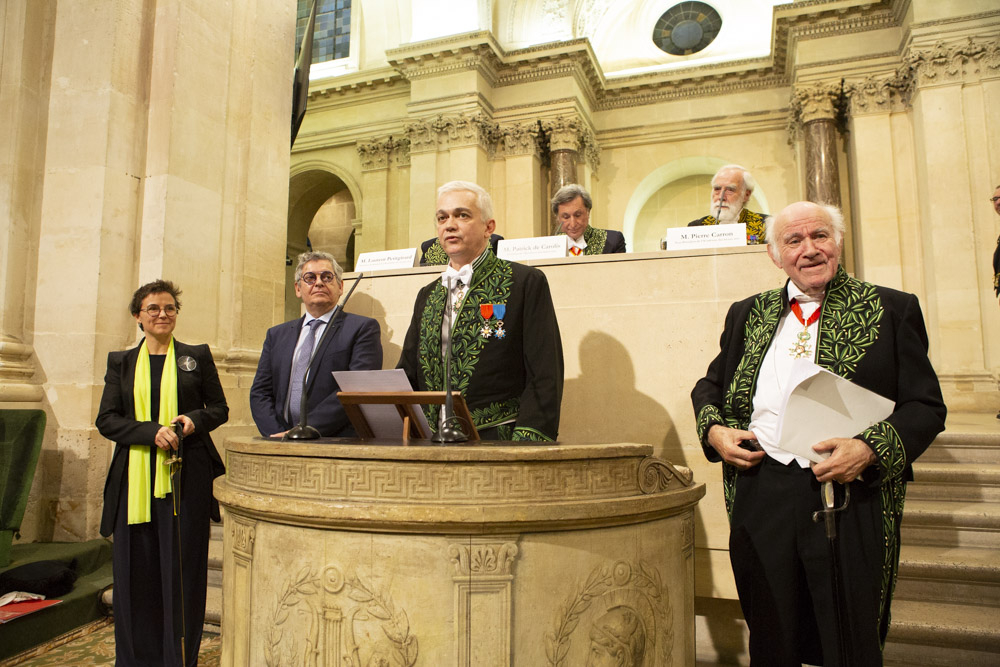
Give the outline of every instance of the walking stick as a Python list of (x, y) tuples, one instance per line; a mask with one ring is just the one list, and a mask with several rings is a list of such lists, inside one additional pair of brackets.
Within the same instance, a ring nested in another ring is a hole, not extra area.
[(184, 582), (182, 561), (180, 512), (181, 498), (181, 472), (183, 452), (183, 422), (178, 422), (173, 425), (178, 438), (178, 447), (166, 462), (169, 467), (171, 480), (173, 509), (179, 581), (180, 601), (180, 637), (182, 664), (186, 665), (186, 626), (184, 596)]
[(850, 490), (849, 485), (844, 485), (844, 501), (840, 508), (836, 506), (834, 482), (830, 481), (822, 483), (820, 490), (823, 508), (813, 513), (812, 517), (814, 522), (824, 521), (831, 559), (831, 578), (834, 601), (840, 667), (847, 667), (850, 644), (850, 634), (845, 625), (846, 612), (841, 593), (841, 578), (839, 552), (837, 546), (836, 513), (846, 509), (850, 499)]

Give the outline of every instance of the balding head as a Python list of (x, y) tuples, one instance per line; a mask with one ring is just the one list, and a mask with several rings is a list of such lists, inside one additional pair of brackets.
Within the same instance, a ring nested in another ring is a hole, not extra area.
[(844, 231), (843, 216), (837, 208), (804, 201), (789, 205), (776, 215), (766, 220), (765, 234), (768, 244), (768, 253), (775, 265), (782, 269), (799, 289), (811, 296), (822, 296), (828, 283), (832, 280), (838, 269)]

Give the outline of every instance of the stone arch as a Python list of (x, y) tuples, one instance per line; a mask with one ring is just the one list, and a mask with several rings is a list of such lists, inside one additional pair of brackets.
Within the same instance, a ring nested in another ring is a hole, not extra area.
[[(694, 156), (676, 159), (657, 168), (639, 183), (629, 200), (623, 218), (623, 231), (629, 248), (636, 252), (652, 251), (659, 248), (657, 239), (662, 239), (666, 233), (666, 227), (661, 221), (654, 219), (640, 219), (642, 211), (649, 201), (663, 189), (684, 179), (703, 180), (706, 203), (709, 197), (711, 178), (720, 167), (734, 162), (735, 160), (709, 156)], [(756, 211), (767, 213), (769, 209), (766, 196), (759, 182), (748, 203), (749, 208)]]
[[(339, 222), (327, 230), (321, 243), (313, 242), (313, 249), (331, 252), (346, 270), (353, 270), (354, 261), (353, 244), (353, 226), (361, 204), (360, 187), (350, 173), (335, 164), (318, 160), (312, 160), (293, 165), (290, 172), (286, 245), (286, 283), (285, 308), (286, 320), (299, 316), (299, 303), (294, 293), (293, 281), (296, 256), (307, 249), (311, 229), (325, 205), (340, 208)], [(352, 211), (345, 219), (343, 211)], [(326, 217), (337, 218), (336, 213)]]

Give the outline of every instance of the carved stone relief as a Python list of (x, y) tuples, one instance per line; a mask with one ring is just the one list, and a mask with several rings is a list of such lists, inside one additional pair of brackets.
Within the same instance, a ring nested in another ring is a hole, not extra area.
[(411, 667), (417, 663), (419, 641), (411, 631), (406, 611), (396, 608), (391, 597), (386, 592), (355, 574), (346, 577), (338, 567), (330, 565), (320, 572), (307, 566), (285, 581), (272, 611), (264, 651), (266, 664), (270, 667), (309, 665), (315, 667), (341, 667), (345, 665), (401, 666)]
[(540, 158), (542, 149), (540, 143), (542, 128), (538, 122), (528, 122), (530, 123), (502, 124), (498, 126), (499, 148), (498, 152), (504, 156), (532, 155)]
[(639, 488), (646, 494), (657, 493), (681, 487), (691, 486), (693, 482), (693, 472), (687, 468), (680, 468), (665, 460), (650, 456), (641, 461), (638, 472)]
[(226, 523), (230, 528), (232, 540), (232, 547), (235, 552), (243, 556), (248, 560), (252, 560), (255, 537), (256, 523), (247, 520), (235, 515), (227, 515)]
[(496, 576), (510, 577), (513, 562), (518, 553), (518, 548), (515, 542), (491, 540), (483, 542), (477, 541), (456, 543), (450, 544), (449, 551), (454, 569), (455, 577), (467, 580), (471, 577)]
[(672, 665), (673, 619), (667, 588), (662, 581), (658, 570), (641, 561), (636, 564), (621, 560), (595, 568), (583, 582), (579, 583), (576, 592), (567, 598), (555, 615), (552, 632), (546, 634), (545, 654), (549, 667), (567, 667), (574, 665), (593, 664), (588, 656), (599, 656), (608, 660), (607, 664), (616, 664), (631, 667), (667, 667)]

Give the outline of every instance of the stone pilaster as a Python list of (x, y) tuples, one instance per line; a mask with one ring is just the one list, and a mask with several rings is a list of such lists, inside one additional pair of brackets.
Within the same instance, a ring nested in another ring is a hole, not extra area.
[(455, 617), (457, 621), (456, 637), (468, 637), (469, 641), (457, 641), (454, 665), (492, 665), (502, 667), (511, 665), (511, 628), (512, 610), (511, 591), (513, 578), (512, 565), (518, 553), (517, 536), (498, 537), (470, 538), (466, 541), (451, 543), (449, 550), (454, 572)]
[(0, 132), (0, 281), (0, 403), (9, 408), (37, 408), (43, 396), (42, 384), (32, 379), (35, 371), (31, 332), (26, 320), (35, 296), (39, 214), (43, 179), (47, 93), (44, 87), (44, 47), (51, 39), (51, 15), (55, 10), (46, 3), (14, 0), (7, 3), (4, 14), (5, 38), (0, 40), (0, 60), (5, 64), (0, 70), (0, 127), (17, 130)]

